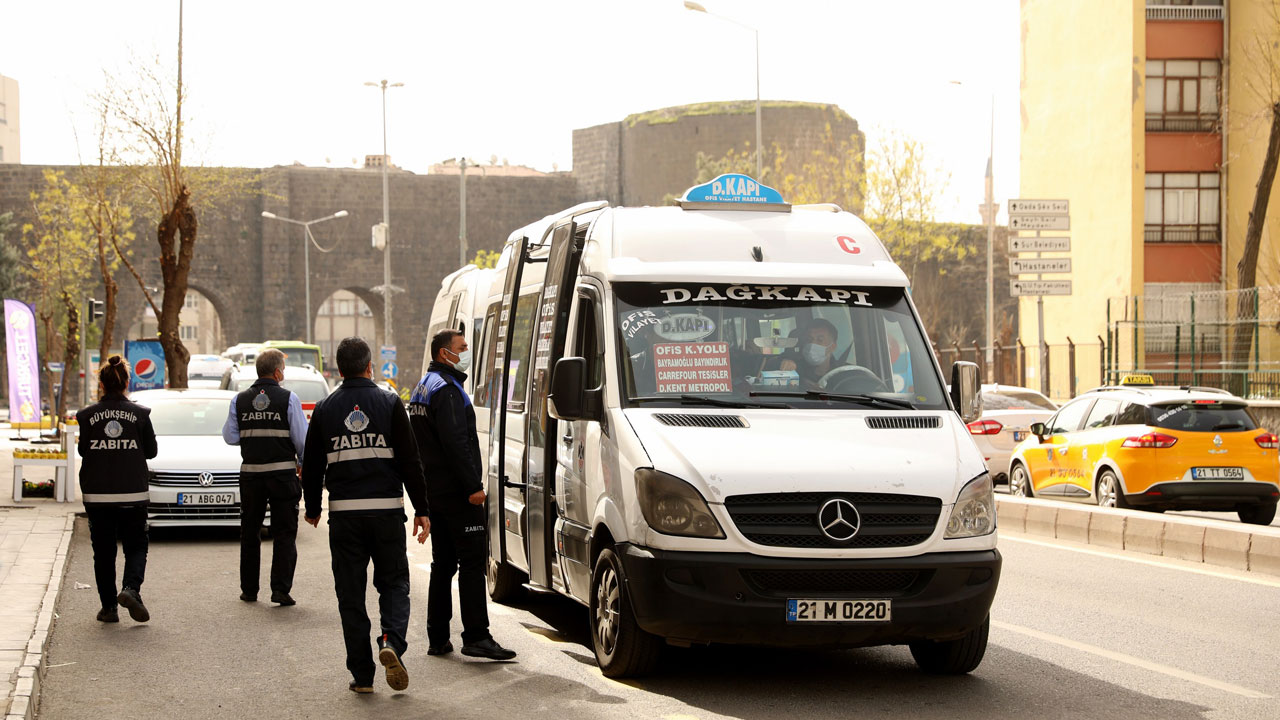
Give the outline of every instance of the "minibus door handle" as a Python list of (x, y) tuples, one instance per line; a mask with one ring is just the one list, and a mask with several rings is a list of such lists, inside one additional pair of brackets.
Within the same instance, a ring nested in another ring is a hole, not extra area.
[(568, 446), (572, 445), (573, 441), (573, 437), (572, 432), (566, 432), (561, 438), (564, 445)]

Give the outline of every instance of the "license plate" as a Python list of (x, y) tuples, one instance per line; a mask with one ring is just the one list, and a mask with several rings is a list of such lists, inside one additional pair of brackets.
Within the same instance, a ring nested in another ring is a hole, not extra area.
[(1244, 469), (1240, 467), (1196, 467), (1192, 469), (1192, 478), (1197, 480), (1201, 479), (1208, 480), (1244, 480)]
[(235, 493), (178, 493), (178, 505), (231, 505), (235, 504)]
[(1013, 438), (1015, 442), (1020, 442), (1027, 437), (1027, 431), (1013, 431)]
[(840, 600), (819, 599), (788, 599), (787, 604), (787, 622), (888, 622), (891, 618), (891, 600), (885, 599)]

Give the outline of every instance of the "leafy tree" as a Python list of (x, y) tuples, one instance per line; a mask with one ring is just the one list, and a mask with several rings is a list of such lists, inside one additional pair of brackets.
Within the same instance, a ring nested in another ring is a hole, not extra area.
[(791, 204), (834, 203), (858, 215), (863, 212), (866, 180), (864, 170), (864, 150), (862, 137), (858, 135), (837, 138), (828, 122), (818, 148), (814, 149), (809, 156), (792, 159), (776, 145), (774, 151), (774, 174), (777, 182), (776, 187)]
[(470, 263), (480, 269), (495, 268), (500, 257), (500, 252), (479, 249)]

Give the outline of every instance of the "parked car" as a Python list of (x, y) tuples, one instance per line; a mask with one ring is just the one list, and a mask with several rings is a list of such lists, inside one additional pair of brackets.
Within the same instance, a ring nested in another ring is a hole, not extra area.
[(1244, 400), (1220, 389), (1187, 387), (1157, 387), (1149, 376), (1128, 376), (1120, 386), (1100, 387), (1066, 403), (1049, 421), (1031, 425), (1031, 436), (1014, 450), (1010, 468), (1010, 487), (1012, 494), (1090, 498), (1102, 506), (1166, 510), (1236, 511), (1242, 522), (1266, 525), (1274, 519), (1280, 492), (1280, 438), (1257, 425)]
[(1057, 405), (1037, 391), (1028, 388), (1006, 385), (991, 384), (982, 386), (982, 415), (980, 419), (966, 425), (983, 457), (996, 485), (1007, 485), (1010, 456), (1016, 445), (1028, 437), (1031, 423), (1047, 421), (1057, 409)]
[(240, 509), (239, 476), (241, 457), (239, 448), (224, 443), (221, 433), (234, 393), (221, 390), (195, 389), (159, 389), (133, 392), (130, 399), (151, 409), (151, 419), (158, 438), (158, 455), (148, 462), (150, 503), (147, 520), (151, 526), (238, 526)]
[(233, 364), (232, 360), (216, 355), (192, 355), (188, 364), (188, 387), (195, 389), (216, 389), (220, 387), (222, 375)]
[[(308, 365), (300, 367), (286, 366), (282, 386), (298, 395), (307, 418), (309, 420), (317, 402), (329, 394), (330, 388), (325, 378), (314, 368)], [(221, 389), (230, 390), (236, 393), (248, 388), (257, 380), (256, 368), (252, 365), (238, 365), (233, 365), (224, 372), (220, 385)]]

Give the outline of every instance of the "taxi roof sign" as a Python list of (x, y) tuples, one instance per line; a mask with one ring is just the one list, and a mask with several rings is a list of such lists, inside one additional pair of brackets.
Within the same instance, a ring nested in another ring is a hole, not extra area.
[(789, 211), (790, 207), (777, 190), (758, 182), (747, 175), (735, 173), (726, 173), (709, 182), (689, 188), (679, 200), (680, 206), (686, 209), (707, 209)]
[(1127, 374), (1122, 377), (1119, 384), (1122, 386), (1156, 386), (1154, 378), (1148, 374)]

